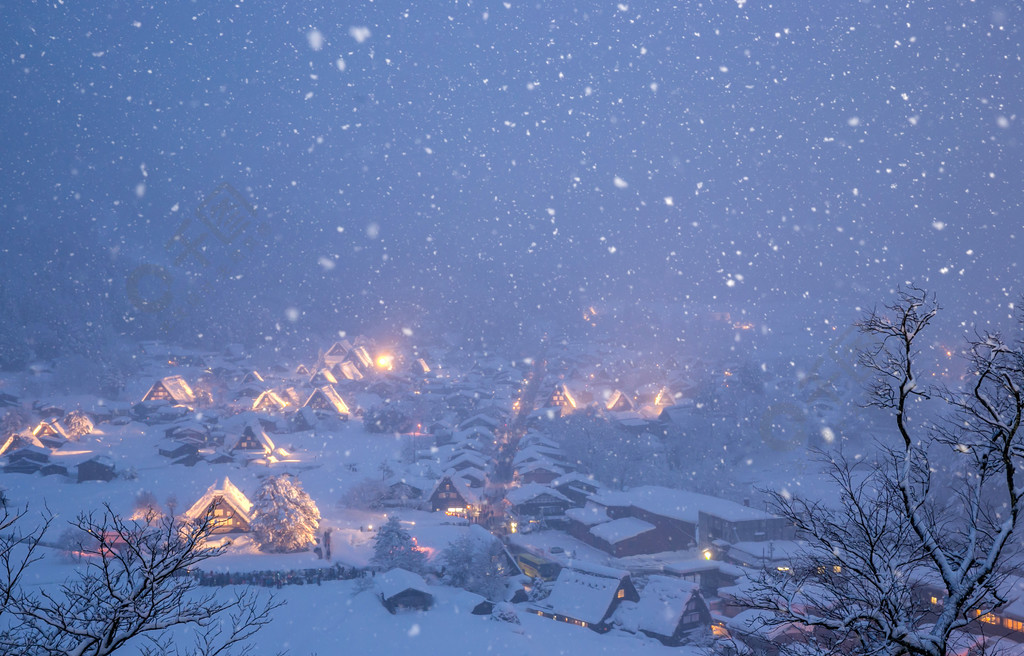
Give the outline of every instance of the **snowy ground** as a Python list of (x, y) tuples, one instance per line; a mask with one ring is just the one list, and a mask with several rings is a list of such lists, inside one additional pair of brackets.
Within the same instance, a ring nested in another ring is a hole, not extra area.
[[(529, 614), (518, 608), (521, 625), (499, 622), (470, 613), (479, 598), (456, 589), (436, 586), (432, 588), (437, 603), (426, 612), (408, 612), (390, 615), (369, 590), (360, 590), (359, 581), (327, 582), (320, 586), (290, 586), (274, 592), (287, 604), (276, 611), (273, 622), (259, 634), (259, 656), (285, 650), (292, 656), (322, 655), (343, 653), (354, 655), (419, 653), (452, 656), (491, 654), (503, 656), (625, 654), (640, 656), (660, 654), (682, 656), (696, 656), (701, 653), (696, 649), (664, 647), (655, 640), (615, 631), (602, 636), (589, 630)], [(232, 588), (225, 588), (220, 594), (231, 594)]]

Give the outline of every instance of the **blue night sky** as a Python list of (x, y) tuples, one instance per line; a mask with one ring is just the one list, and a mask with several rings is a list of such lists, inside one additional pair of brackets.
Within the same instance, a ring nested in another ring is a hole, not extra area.
[[(1020, 293), (1018, 259), (1024, 189), (1022, 6), (1017, 2), (572, 2), (195, 3), (106, 3), (107, 14), (81, 3), (6, 3), (3, 39), (5, 101), (0, 109), (0, 268), (13, 290), (60, 261), (58, 277), (92, 274), (100, 285), (38, 285), (31, 302), (65, 303), (62, 293), (82, 294), (96, 307), (124, 297), (127, 274), (147, 262), (184, 281), (205, 274), (195, 262), (177, 262), (167, 241), (213, 188), (225, 181), (254, 203), (265, 230), (246, 247), (238, 278), (224, 280), (209, 297), (264, 332), (290, 320), (312, 329), (412, 324), (498, 331), (495, 322), (572, 322), (588, 304), (614, 316), (625, 329), (647, 313), (745, 312), (777, 334), (803, 334), (828, 320), (849, 323), (857, 307), (885, 301), (894, 286), (912, 279), (933, 290), (964, 319), (974, 311), (1001, 320)], [(131, 308), (113, 313), (132, 330)]]

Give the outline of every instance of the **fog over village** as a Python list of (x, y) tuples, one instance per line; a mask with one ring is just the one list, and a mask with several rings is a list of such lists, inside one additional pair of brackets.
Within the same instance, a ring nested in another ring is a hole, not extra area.
[(1023, 7), (1006, 1), (812, 3), (808, 2), (546, 3), (451, 1), (405, 5), (379, 0), (359, 3), (9, 4), (3, 37), (5, 100), (0, 115), (0, 654), (680, 654), (691, 656), (1024, 654), (1024, 395), (1019, 234), (1024, 230)]

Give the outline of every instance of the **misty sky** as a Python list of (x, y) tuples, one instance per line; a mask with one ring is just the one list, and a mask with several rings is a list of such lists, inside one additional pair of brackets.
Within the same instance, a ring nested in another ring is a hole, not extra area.
[(83, 268), (102, 260), (125, 274), (146, 261), (178, 270), (165, 243), (205, 196), (225, 181), (253, 201), (267, 228), (246, 252), (245, 274), (260, 280), (266, 293), (245, 292), (267, 322), (335, 320), (408, 323), (408, 313), (424, 313), (443, 324), (449, 311), (467, 326), (500, 307), (507, 316), (571, 321), (591, 303), (627, 322), (638, 306), (670, 313), (745, 310), (777, 332), (798, 334), (856, 316), (853, 307), (885, 301), (892, 286), (912, 279), (938, 292), (945, 306), (1001, 319), (1020, 294), (1018, 261), (1024, 191), (1022, 4), (1008, 1), (950, 2), (521, 2), (508, 2), (156, 3), (107, 3), (104, 15), (87, 3), (5, 3), (0, 151), (1, 266), (24, 272), (75, 250), (54, 236), (88, 234), (98, 248), (74, 256)]

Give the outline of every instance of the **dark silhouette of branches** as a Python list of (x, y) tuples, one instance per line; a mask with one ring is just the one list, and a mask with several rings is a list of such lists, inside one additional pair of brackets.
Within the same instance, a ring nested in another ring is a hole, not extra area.
[[(19, 541), (34, 548), (31, 552), (12, 550), (6, 579), (0, 583), (6, 599), (7, 628), (0, 634), (0, 650), (9, 654), (99, 656), (113, 654), (132, 642), (146, 653), (166, 653), (220, 655), (248, 652), (246, 641), (271, 620), (271, 613), (280, 603), (247, 590), (229, 598), (201, 590), (188, 571), (223, 552), (224, 547), (208, 547), (207, 540), (216, 524), (212, 514), (193, 522), (183, 522), (151, 512), (142, 521), (125, 520), (106, 505), (101, 512), (84, 514), (71, 522), (81, 567), (61, 585), (28, 591), (21, 581), (25, 569), (37, 561), (44, 529), (29, 533)], [(187, 651), (173, 645), (170, 631), (188, 625), (195, 635), (195, 645)], [(21, 516), (12, 516), (15, 524)]]

